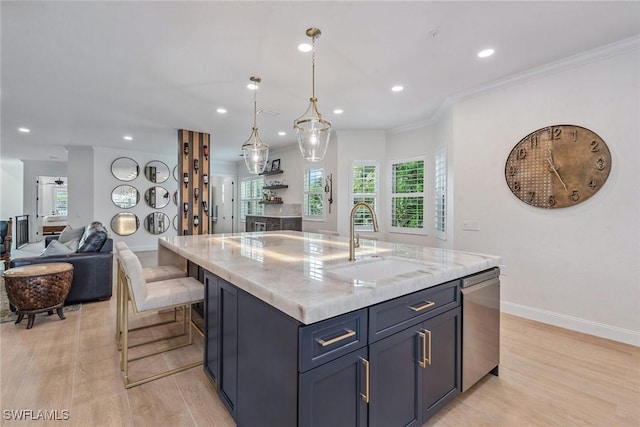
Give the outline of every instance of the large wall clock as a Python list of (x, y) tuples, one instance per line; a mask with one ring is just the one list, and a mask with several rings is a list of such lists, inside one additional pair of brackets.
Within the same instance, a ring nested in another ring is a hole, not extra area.
[(519, 141), (510, 152), (505, 165), (505, 177), (507, 184), (514, 195), (524, 202), (532, 206), (549, 209), (566, 207), (578, 204), (590, 198), (604, 185), (611, 171), (611, 154), (606, 144), (595, 132), (583, 127), (572, 125), (555, 125), (536, 130)]

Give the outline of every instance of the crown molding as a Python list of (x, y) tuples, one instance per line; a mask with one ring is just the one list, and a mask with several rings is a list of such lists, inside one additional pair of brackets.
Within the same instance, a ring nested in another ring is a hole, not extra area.
[(525, 82), (591, 63), (603, 60), (635, 50), (640, 49), (640, 35), (638, 35), (580, 53), (518, 73), (491, 82), (447, 97), (432, 115), (425, 119), (414, 123), (393, 128), (387, 130), (388, 134), (401, 133), (436, 123), (449, 109), (459, 101), (501, 88)]

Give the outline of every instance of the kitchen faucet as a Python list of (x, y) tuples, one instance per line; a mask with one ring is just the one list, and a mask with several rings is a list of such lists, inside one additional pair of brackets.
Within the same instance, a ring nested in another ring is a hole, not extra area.
[(355, 214), (357, 210), (361, 207), (365, 207), (371, 213), (374, 233), (378, 231), (378, 224), (376, 215), (372, 207), (368, 203), (362, 202), (357, 202), (353, 207), (350, 214), (350, 219), (349, 223), (350, 227), (349, 242), (349, 261), (355, 261), (355, 248), (359, 247), (359, 234), (356, 234), (354, 239), (354, 230)]

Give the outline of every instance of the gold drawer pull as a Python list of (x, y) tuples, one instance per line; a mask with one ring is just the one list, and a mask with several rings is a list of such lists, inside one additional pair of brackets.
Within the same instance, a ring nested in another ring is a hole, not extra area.
[(370, 372), (369, 361), (361, 357), (360, 358), (360, 359), (365, 367), (365, 393), (360, 393), (360, 397), (365, 403), (369, 403), (370, 397), (369, 398), (370, 392)]
[(345, 333), (341, 335), (326, 341), (322, 339), (317, 339), (317, 341), (321, 346), (325, 347), (335, 343), (353, 336), (357, 334), (356, 333), (355, 331), (349, 329), (345, 329)]
[(414, 311), (416, 312), (421, 311), (434, 305), (435, 305), (435, 302), (431, 301), (423, 301), (426, 303), (422, 305), (417, 307), (411, 306), (409, 308)]
[(425, 368), (429, 365), (431, 365), (431, 331), (424, 329), (420, 332), (418, 332), (422, 342), (422, 360), (418, 362), (420, 367)]

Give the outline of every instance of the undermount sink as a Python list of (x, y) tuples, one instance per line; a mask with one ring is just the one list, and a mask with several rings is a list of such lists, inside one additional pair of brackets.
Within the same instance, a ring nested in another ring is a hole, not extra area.
[(357, 261), (344, 266), (343, 265), (328, 269), (328, 275), (338, 279), (342, 279), (366, 282), (372, 282), (422, 270), (426, 273), (426, 265), (396, 258), (381, 258), (383, 257)]

